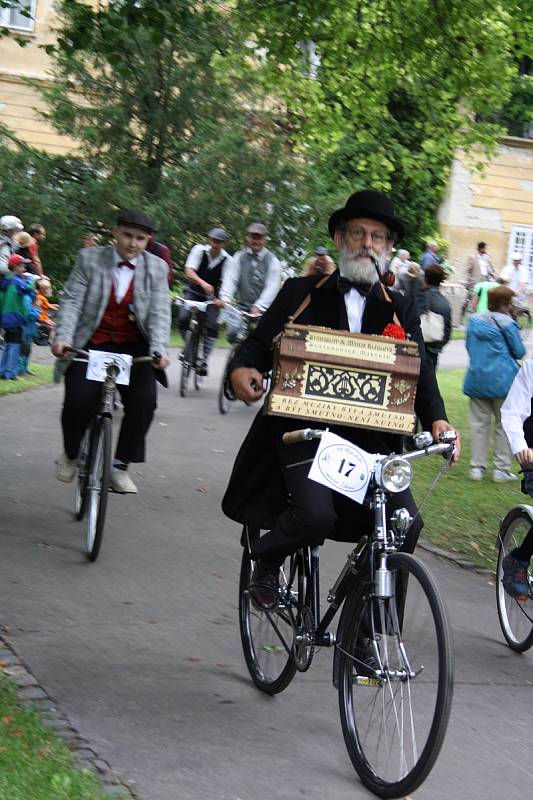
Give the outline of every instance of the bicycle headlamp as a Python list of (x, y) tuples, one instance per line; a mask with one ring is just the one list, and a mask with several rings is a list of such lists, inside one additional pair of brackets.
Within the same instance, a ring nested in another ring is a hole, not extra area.
[(412, 469), (410, 464), (406, 459), (395, 455), (384, 459), (376, 468), (375, 477), (379, 486), (386, 491), (395, 493), (403, 491), (409, 487), (412, 477)]

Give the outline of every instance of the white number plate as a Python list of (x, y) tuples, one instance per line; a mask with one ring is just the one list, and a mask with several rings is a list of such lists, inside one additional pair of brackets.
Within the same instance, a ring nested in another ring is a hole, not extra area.
[(106, 378), (106, 369), (109, 364), (115, 364), (119, 367), (119, 372), (116, 378), (116, 384), (129, 385), (130, 381), (130, 375), (133, 357), (127, 354), (119, 354), (102, 351), (89, 350), (89, 356), (86, 377), (89, 380), (104, 382)]
[(311, 467), (308, 477), (313, 480), (325, 486), (350, 498), (357, 503), (363, 503), (377, 456), (373, 454), (368, 453), (355, 445), (332, 433), (326, 432), (322, 437)]

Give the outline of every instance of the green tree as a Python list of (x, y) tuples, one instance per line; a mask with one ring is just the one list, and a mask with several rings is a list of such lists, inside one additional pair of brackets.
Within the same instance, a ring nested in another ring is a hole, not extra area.
[(269, 111), (255, 87), (255, 77), (248, 69), (235, 69), (237, 61), (245, 62), (245, 51), (235, 33), (232, 16), (208, 0), (152, 3), (147, 0), (120, 0), (96, 7), (74, 0), (63, 0), (59, 7), (57, 43), (46, 48), (53, 60), (54, 84), (41, 90), (47, 102), (46, 116), (56, 129), (80, 142), (80, 158), (92, 167), (92, 174), (109, 179), (116, 193), (112, 207), (97, 210), (107, 221), (119, 205), (138, 203), (153, 213), (161, 228), (161, 238), (170, 243), (179, 264), (191, 243), (205, 238), (207, 228), (216, 222), (227, 226), (233, 234), (235, 247), (240, 246), (243, 229), (254, 218), (268, 223), (275, 246), (290, 260), (295, 258), (298, 243), (312, 221), (308, 204), (302, 201), (302, 162), (291, 155), (286, 134), (278, 117)]
[(483, 0), (360, 0), (348, 4), (334, 0), (290, 0), (279, 3), (238, 0), (237, 7), (244, 36), (256, 44), (258, 70), (265, 88), (282, 99), (295, 141), (304, 155), (316, 163), (323, 176), (322, 186), (331, 206), (344, 200), (347, 192), (368, 184), (391, 191), (407, 222), (408, 244), (417, 246), (425, 236), (436, 229), (435, 215), (443, 195), (454, 151), (460, 146), (470, 152), (490, 151), (503, 128), (483, 116), (487, 110), (499, 110), (511, 95), (516, 67), (516, 52), (527, 46), (527, 28), (531, 32), (531, 12), (514, 0), (488, 4)]

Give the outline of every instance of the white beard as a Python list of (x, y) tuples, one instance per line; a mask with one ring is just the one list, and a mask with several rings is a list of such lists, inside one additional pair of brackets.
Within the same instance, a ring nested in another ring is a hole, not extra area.
[[(341, 275), (352, 282), (373, 284), (379, 280), (379, 278), (374, 261), (378, 264), (379, 269), (381, 273), (384, 271), (386, 263), (386, 257), (375, 254), (372, 250), (368, 251), (364, 248), (354, 251), (350, 251), (344, 244), (339, 251), (339, 270)], [(371, 256), (374, 262), (367, 257)]]

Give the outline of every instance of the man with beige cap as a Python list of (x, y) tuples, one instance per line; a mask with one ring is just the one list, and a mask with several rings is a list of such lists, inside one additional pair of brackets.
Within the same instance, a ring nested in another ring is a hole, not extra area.
[[(231, 302), (234, 297), (237, 305), (241, 310), (259, 316), (267, 310), (275, 298), (281, 286), (281, 265), (278, 259), (266, 246), (268, 235), (267, 227), (261, 223), (251, 223), (246, 230), (247, 247), (235, 253), (231, 262), (225, 270), (219, 296), (222, 305)], [(230, 342), (235, 342), (243, 325), (243, 320), (227, 320), (227, 337)]]

